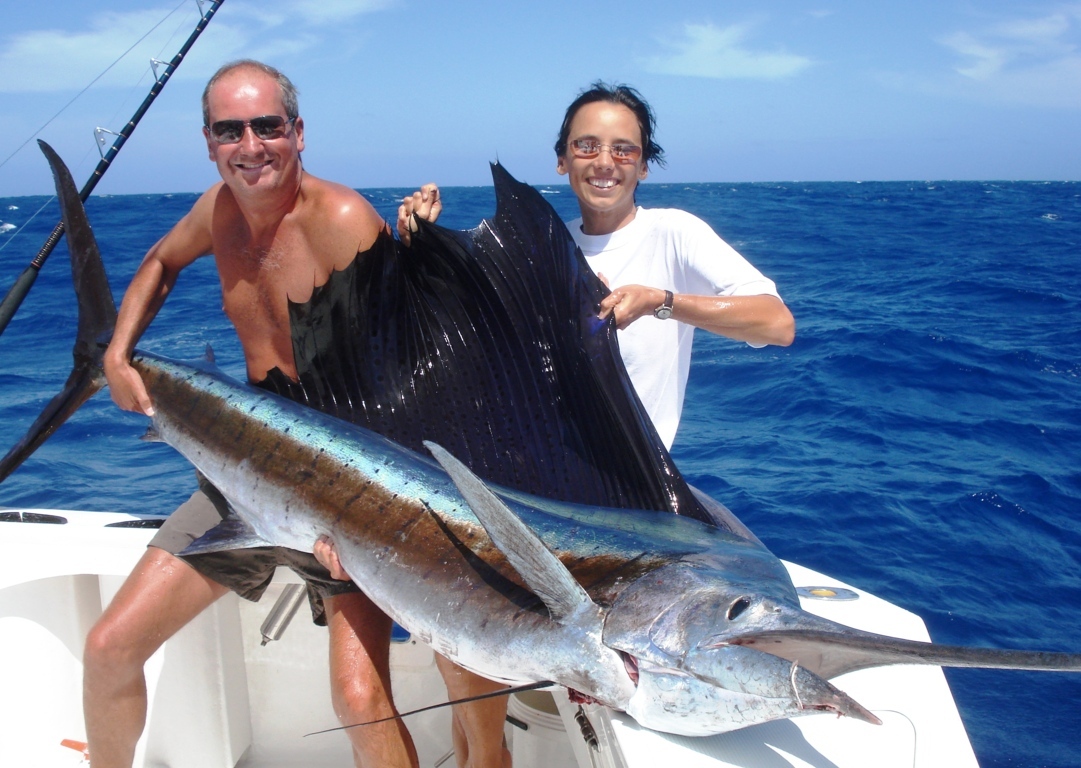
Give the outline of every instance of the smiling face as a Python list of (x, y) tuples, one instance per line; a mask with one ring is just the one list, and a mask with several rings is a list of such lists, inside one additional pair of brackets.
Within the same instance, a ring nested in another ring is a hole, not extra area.
[[(291, 127), (287, 125), (283, 137), (272, 139), (259, 139), (249, 127), (245, 127), (241, 140), (232, 144), (219, 144), (204, 127), (210, 159), (215, 162), (224, 181), (238, 197), (243, 198), (284, 190), (295, 194), (302, 175), (300, 153), (304, 148), (303, 121), (298, 117)], [(213, 86), (208, 94), (209, 119), (211, 123), (220, 120), (232, 119), (247, 121), (259, 116), (276, 115), (287, 118), (278, 83), (264, 72), (241, 67), (227, 74)]]
[[(568, 136), (567, 148), (557, 161), (557, 173), (568, 176), (570, 185), (578, 199), (583, 220), (582, 229), (588, 235), (610, 234), (632, 221), (635, 214), (634, 192), (638, 182), (645, 179), (648, 174), (646, 162), (641, 156), (628, 163), (615, 160), (607, 147), (617, 144), (631, 144), (642, 147), (641, 129), (635, 114), (625, 106), (604, 101), (583, 104), (571, 120)], [(593, 139), (605, 147), (593, 158), (575, 157), (572, 142), (581, 139)]]

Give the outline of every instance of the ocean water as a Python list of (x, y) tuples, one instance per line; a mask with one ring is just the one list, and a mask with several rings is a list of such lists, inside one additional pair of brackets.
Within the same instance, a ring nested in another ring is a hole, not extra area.
[[(684, 208), (700, 216), (777, 283), (798, 322), (797, 339), (792, 347), (756, 349), (699, 332), (684, 418), (673, 452), (688, 479), (730, 506), (776, 554), (865, 588), (922, 616), (936, 642), (1081, 652), (1081, 183), (892, 182), (834, 183), (643, 185), (638, 201), (646, 206)], [(186, 462), (165, 445), (139, 441), (147, 420), (116, 410), (104, 392), (90, 402), (0, 488), (0, 506), (80, 508), (166, 514), (189, 495), (193, 480)], [(946, 674), (982, 766), (1081, 766), (1081, 675), (953, 669)], [(0, 340), (0, 444), (14, 443), (67, 376), (76, 318), (64, 246), (48, 261), (29, 297)], [(243, 376), (239, 347), (220, 309), (220, 292), (210, 260), (202, 260), (186, 272), (139, 347), (179, 358), (197, 358), (212, 343), (220, 366)], [(118, 299), (144, 252), (194, 203), (194, 195), (94, 197), (87, 206)], [(7, 290), (59, 217), (55, 202), (45, 198), (0, 199), (0, 289)], [(483, 188), (445, 188), (444, 225), (469, 228), (494, 211), (493, 191)], [(541, 188), (565, 220), (577, 215), (575, 201), (565, 186)], [(404, 189), (361, 190), (391, 219)]]

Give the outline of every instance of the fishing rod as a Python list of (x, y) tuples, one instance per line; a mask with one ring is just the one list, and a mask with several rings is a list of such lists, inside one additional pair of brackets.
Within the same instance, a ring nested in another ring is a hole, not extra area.
[[(154, 83), (146, 97), (124, 127), (118, 134), (112, 145), (102, 158), (80, 192), (80, 200), (86, 201), (138, 124), (169, 79), (225, 0), (209, 0), (209, 9), (201, 17), (194, 30)], [(35, 257), (21, 274), (0, 304), (0, 334), (2, 334), (34, 283), (41, 268), (65, 232), (62, 220), (56, 225)], [(201, 12), (203, 0), (196, 0)], [(153, 61), (153, 65), (164, 63)]]

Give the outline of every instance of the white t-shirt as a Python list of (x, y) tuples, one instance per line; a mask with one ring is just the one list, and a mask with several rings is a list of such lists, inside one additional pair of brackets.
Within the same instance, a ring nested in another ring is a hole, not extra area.
[[(638, 209), (630, 224), (608, 235), (590, 236), (581, 231), (581, 217), (567, 225), (593, 272), (606, 276), (610, 288), (636, 284), (691, 294), (727, 296), (768, 294), (780, 298), (775, 285), (713, 231), (708, 224), (691, 214), (677, 209)], [(617, 333), (621, 355), (636, 390), (666, 447), (671, 447), (679, 423), (690, 366), (694, 326), (677, 321), (644, 316)]]

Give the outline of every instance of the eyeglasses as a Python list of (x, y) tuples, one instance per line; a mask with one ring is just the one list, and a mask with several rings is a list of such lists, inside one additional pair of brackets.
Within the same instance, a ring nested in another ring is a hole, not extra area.
[(207, 127), (211, 136), (218, 144), (231, 144), (240, 142), (244, 134), (245, 128), (250, 126), (254, 135), (261, 140), (272, 140), (284, 137), (288, 126), (296, 121), (297, 117), (287, 119), (277, 115), (268, 115), (253, 118), (248, 120), (231, 119), (216, 121)]
[(632, 163), (638, 160), (642, 154), (642, 148), (637, 145), (622, 143), (608, 145), (602, 144), (595, 139), (586, 138), (570, 141), (572, 152), (577, 158), (590, 159), (597, 157), (603, 150), (607, 149), (614, 160), (623, 163)]

